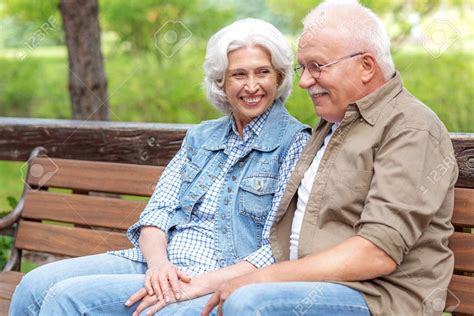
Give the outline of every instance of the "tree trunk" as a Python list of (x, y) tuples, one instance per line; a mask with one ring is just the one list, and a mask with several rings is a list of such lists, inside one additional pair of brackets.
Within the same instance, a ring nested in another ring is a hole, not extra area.
[(69, 89), (73, 112), (73, 118), (81, 120), (108, 120), (108, 110), (107, 81), (103, 66), (103, 58), (100, 47), (100, 30), (98, 16), (98, 0), (60, 0), (59, 8), (62, 18), (68, 52), (69, 72)]

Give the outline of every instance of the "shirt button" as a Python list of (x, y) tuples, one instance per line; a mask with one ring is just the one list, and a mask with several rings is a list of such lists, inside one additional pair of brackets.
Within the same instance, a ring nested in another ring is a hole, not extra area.
[(239, 163), (239, 167), (243, 167), (244, 163), (245, 162), (241, 161)]
[(363, 122), (363, 118), (362, 119), (361, 117), (360, 122)]
[(227, 189), (228, 193), (231, 193), (232, 191), (232, 190), (229, 186)]

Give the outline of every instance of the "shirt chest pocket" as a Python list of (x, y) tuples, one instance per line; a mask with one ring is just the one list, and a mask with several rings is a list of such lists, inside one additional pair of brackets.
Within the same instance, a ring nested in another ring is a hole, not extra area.
[(276, 178), (268, 177), (246, 177), (240, 184), (239, 210), (240, 214), (249, 217), (255, 222), (263, 224), (266, 220), (267, 216), (271, 209), (273, 199), (277, 186), (278, 182)]

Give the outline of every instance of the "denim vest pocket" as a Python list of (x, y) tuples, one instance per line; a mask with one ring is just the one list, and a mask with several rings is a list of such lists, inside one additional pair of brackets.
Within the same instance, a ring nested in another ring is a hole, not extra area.
[(201, 169), (191, 163), (187, 163), (185, 164), (184, 164), (181, 170), (182, 176), (182, 183), (179, 196), (183, 196), (183, 195), (189, 187), (190, 185), (199, 173)]
[(257, 223), (263, 224), (265, 221), (270, 210), (271, 210), (273, 197), (279, 181), (276, 178), (260, 176), (253, 176), (243, 179), (240, 185), (241, 192), (240, 195), (240, 205), (239, 210), (240, 214), (249, 217)]

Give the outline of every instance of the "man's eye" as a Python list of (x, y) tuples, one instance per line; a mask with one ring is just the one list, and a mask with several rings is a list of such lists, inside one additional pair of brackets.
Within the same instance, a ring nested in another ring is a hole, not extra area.
[(245, 74), (241, 72), (237, 73), (233, 73), (232, 76), (233, 77), (237, 78), (241, 78), (245, 76)]

